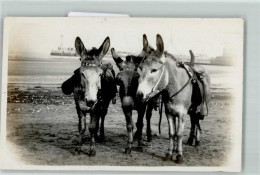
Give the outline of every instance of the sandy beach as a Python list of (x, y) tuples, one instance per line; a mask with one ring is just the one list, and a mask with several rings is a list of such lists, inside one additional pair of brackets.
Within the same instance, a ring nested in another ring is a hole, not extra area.
[[(14, 60), (9, 62), (8, 91), (7, 116), (7, 140), (15, 146), (15, 153), (19, 156), (21, 160), (27, 164), (42, 165), (95, 165), (162, 166), (172, 166), (177, 165), (172, 161), (164, 161), (162, 159), (166, 152), (168, 147), (168, 126), (166, 117), (163, 114), (162, 129), (162, 134), (158, 136), (158, 126), (159, 116), (158, 111), (153, 111), (152, 122), (153, 140), (141, 153), (138, 149), (133, 151), (131, 156), (123, 154), (126, 146), (127, 134), (125, 124), (125, 118), (122, 111), (119, 97), (115, 105), (111, 104), (108, 111), (105, 122), (106, 143), (97, 143), (97, 153), (96, 157), (89, 157), (85, 153), (89, 147), (89, 131), (86, 132), (86, 140), (83, 146), (83, 153), (78, 154), (74, 151), (76, 146), (75, 139), (78, 135), (77, 126), (78, 120), (72, 95), (68, 96), (62, 94), (60, 87), (62, 82), (72, 75), (73, 71), (80, 65), (78, 60), (67, 59), (67, 61), (55, 60), (51, 62), (47, 60), (33, 61), (20, 61)], [(233, 71), (226, 67), (207, 66), (212, 78), (212, 99), (209, 104), (209, 115), (202, 122), (201, 146), (197, 147), (185, 144), (188, 138), (190, 127), (190, 122), (188, 117), (185, 126), (183, 152), (185, 159), (182, 166), (219, 166), (223, 165), (227, 162), (229, 153), (231, 149), (232, 136), (223, 131), (229, 130), (232, 122), (230, 117), (233, 104), (233, 97), (232, 90), (226, 82), (230, 82), (228, 75)], [(133, 117), (135, 122), (138, 115), (134, 112)], [(146, 123), (143, 131), (145, 136)], [(220, 78), (216, 78), (226, 76), (226, 79)], [(109, 62), (114, 63), (110, 60), (105, 60)], [(89, 116), (87, 120), (89, 123)]]

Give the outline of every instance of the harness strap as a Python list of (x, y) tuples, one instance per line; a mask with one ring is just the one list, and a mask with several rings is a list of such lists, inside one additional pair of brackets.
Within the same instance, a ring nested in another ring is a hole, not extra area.
[(159, 78), (155, 85), (152, 89), (150, 94), (152, 94), (154, 91), (158, 86), (164, 73), (165, 67), (165, 65), (163, 65), (163, 69)]
[(189, 71), (185, 64), (182, 63), (182, 62), (178, 62), (180, 63), (177, 63), (179, 67), (181, 67), (185, 69), (188, 74), (190, 78), (189, 79), (181, 89), (173, 94), (174, 95), (172, 95), (168, 98), (171, 99), (178, 94), (191, 82), (193, 78), (193, 74)]
[(168, 98), (171, 99), (178, 94), (191, 82), (192, 78), (191, 76), (189, 79), (182, 88), (171, 96)]
[(159, 129), (159, 133), (161, 136), (161, 124), (162, 118), (163, 106), (162, 95), (161, 97), (160, 104), (161, 102), (159, 109), (159, 114), (160, 116), (159, 120), (159, 124), (158, 129)]

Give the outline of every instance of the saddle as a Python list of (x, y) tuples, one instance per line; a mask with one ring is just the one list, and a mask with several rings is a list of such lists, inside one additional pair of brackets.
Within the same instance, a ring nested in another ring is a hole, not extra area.
[(208, 115), (208, 110), (207, 99), (208, 89), (207, 84), (205, 78), (205, 70), (202, 66), (194, 65), (195, 57), (191, 50), (190, 49), (191, 59), (190, 63), (185, 63), (179, 64), (180, 66), (184, 68), (192, 79), (193, 88), (192, 95), (192, 105), (190, 110), (196, 111), (197, 115), (198, 117), (199, 115), (199, 119), (203, 120), (205, 118), (203, 117)]
[[(63, 82), (61, 87), (62, 91), (65, 95), (71, 95), (69, 94), (73, 93), (74, 89), (74, 85), (80, 82), (80, 68), (79, 68), (75, 70), (73, 75), (68, 79), (64, 82)], [(105, 64), (102, 64), (101, 69), (104, 71), (108, 70), (109, 69), (110, 69), (113, 77), (115, 80), (115, 73), (113, 69), (113, 65), (109, 63)], [(117, 92), (117, 88), (115, 84), (115, 88), (113, 92), (110, 92), (116, 94)], [(103, 75), (102, 73), (102, 78), (104, 78)]]

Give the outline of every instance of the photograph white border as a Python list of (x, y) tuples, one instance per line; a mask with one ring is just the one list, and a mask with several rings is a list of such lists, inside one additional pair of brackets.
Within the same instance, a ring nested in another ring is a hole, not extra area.
[[(2, 104), (1, 117), (1, 169), (8, 170), (10, 169), (15, 170), (71, 170), (80, 171), (84, 170), (91, 171), (185, 171), (189, 172), (200, 171), (207, 172), (214, 171), (237, 172), (241, 172), (241, 158), (242, 136), (242, 107), (243, 89), (241, 83), (241, 89), (238, 89), (237, 94), (237, 105), (238, 110), (236, 110), (237, 116), (239, 117), (238, 122), (234, 125), (235, 129), (238, 133), (236, 143), (240, 145), (235, 148), (235, 150), (238, 156), (236, 158), (236, 162), (234, 165), (217, 167), (201, 167), (179, 166), (163, 166), (159, 167), (121, 166), (72, 166), (68, 165), (64, 166), (46, 166), (24, 165), (20, 165), (10, 160), (16, 156), (12, 156), (8, 150), (8, 146), (10, 146), (6, 144), (6, 120), (7, 98), (7, 91), (8, 53), (8, 46), (9, 26), (17, 20), (21, 23), (23, 20), (28, 21), (40, 20), (43, 18), (15, 18), (9, 17), (4, 20), (3, 48), (2, 71), (2, 88), (1, 97), (2, 95), (1, 104)], [(52, 20), (66, 21), (73, 20), (78, 17), (72, 18), (54, 18), (48, 18)], [(237, 76), (243, 77), (243, 59), (239, 60), (239, 66), (242, 73)], [(80, 20), (84, 20), (82, 17), (79, 21)], [(9, 164), (13, 162), (15, 164)], [(133, 20), (133, 18), (130, 19)], [(242, 53), (243, 56), (243, 50)]]

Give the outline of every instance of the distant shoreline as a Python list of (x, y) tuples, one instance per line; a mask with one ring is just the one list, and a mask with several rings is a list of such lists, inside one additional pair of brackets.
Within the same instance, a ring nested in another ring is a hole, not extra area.
[[(27, 61), (42, 62), (46, 62), (50, 61), (61, 62), (67, 61), (68, 62), (73, 62), (78, 61), (80, 57), (78, 56), (57, 56), (43, 57), (37, 58), (21, 57), (15, 57), (9, 56), (8, 61)], [(193, 63), (196, 65), (201, 65), (218, 66), (234, 66), (229, 64), (225, 64), (217, 63), (219, 64), (213, 63), (208, 63), (198, 62)], [(113, 59), (107, 56), (102, 60), (113, 60)], [(187, 63), (189, 62), (185, 62), (183, 63)]]

